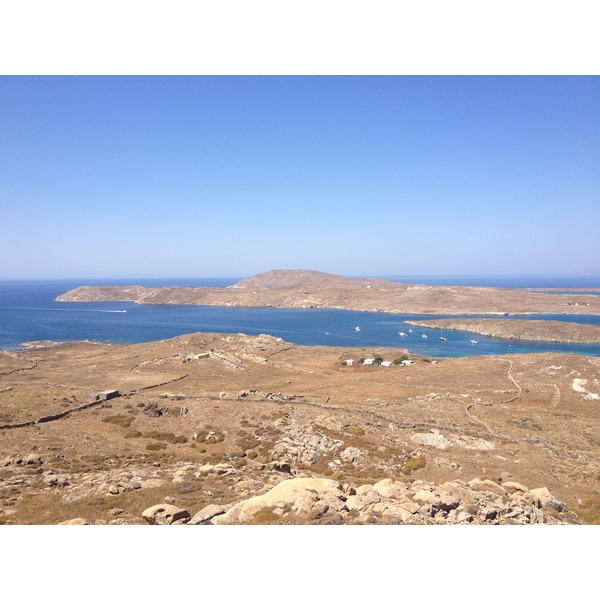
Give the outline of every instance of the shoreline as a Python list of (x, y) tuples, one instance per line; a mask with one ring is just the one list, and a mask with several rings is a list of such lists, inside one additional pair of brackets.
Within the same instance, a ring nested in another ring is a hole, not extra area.
[(448, 318), (444, 319), (420, 320), (405, 321), (408, 324), (433, 329), (439, 329), (469, 332), (495, 338), (565, 344), (586, 344), (595, 345), (600, 344), (600, 326), (549, 320), (501, 319), (472, 318)]

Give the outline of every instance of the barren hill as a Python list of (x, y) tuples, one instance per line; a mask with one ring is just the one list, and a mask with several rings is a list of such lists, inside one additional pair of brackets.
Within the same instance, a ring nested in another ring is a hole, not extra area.
[(314, 270), (272, 270), (251, 276), (231, 286), (230, 289), (286, 289), (292, 287), (322, 285), (346, 285), (348, 278), (341, 276), (326, 273)]

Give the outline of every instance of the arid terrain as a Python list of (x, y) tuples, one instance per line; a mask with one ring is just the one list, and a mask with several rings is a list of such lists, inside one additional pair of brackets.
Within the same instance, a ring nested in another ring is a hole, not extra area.
[(569, 343), (600, 344), (600, 326), (547, 320), (502, 319), (491, 318), (453, 318), (447, 319), (415, 320), (407, 321), (408, 324), (437, 329), (466, 331), (494, 337), (511, 339), (528, 340)]
[(565, 289), (562, 293), (545, 293), (541, 290), (531, 290), (473, 287), (412, 285), (373, 278), (349, 278), (310, 270), (275, 270), (255, 275), (227, 288), (185, 288), (181, 287), (145, 288), (141, 286), (111, 287), (79, 287), (58, 297), (57, 301), (72, 302), (131, 301), (144, 304), (194, 304), (228, 306), (268, 306), (290, 308), (333, 308), (392, 313), (453, 314), (521, 314), (534, 313), (563, 314), (600, 314), (600, 296), (574, 294)]
[[(555, 353), (463, 358), (436, 361), (408, 354), (401, 348), (303, 347), (269, 336), (194, 334), (157, 342), (133, 345), (104, 345), (92, 343), (39, 343), (17, 352), (0, 352), (0, 522), (10, 524), (273, 523), (357, 524), (384, 523), (597, 523), (600, 515), (600, 357)], [(377, 359), (374, 365), (360, 363), (366, 358)], [(382, 359), (397, 364), (378, 366)]]

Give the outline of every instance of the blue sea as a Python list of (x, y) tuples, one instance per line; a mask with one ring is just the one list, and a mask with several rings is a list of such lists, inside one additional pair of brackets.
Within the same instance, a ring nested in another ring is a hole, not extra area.
[[(139, 305), (132, 303), (58, 303), (53, 300), (59, 295), (80, 285), (141, 285), (155, 287), (177, 286), (188, 287), (226, 287), (237, 282), (240, 278), (199, 279), (58, 280), (18, 281), (0, 281), (0, 350), (16, 350), (22, 348), (21, 343), (42, 340), (65, 341), (89, 340), (104, 343), (136, 343), (154, 341), (194, 332), (269, 334), (297, 344), (361, 347), (366, 346), (389, 346), (436, 358), (531, 352), (567, 352), (600, 356), (600, 345), (529, 342), (497, 339), (466, 332), (444, 331), (445, 341), (438, 340), (441, 332), (407, 325), (403, 321), (449, 317), (456, 315), (403, 315), (327, 309), (234, 308), (230, 307)], [(551, 288), (600, 288), (600, 277), (472, 277), (439, 277), (389, 276), (390, 280), (433, 285), (469, 285), (492, 287), (547, 288), (551, 294)], [(600, 325), (600, 315), (529, 315), (519, 318), (536, 319), (542, 318)], [(398, 336), (402, 330), (407, 336)]]

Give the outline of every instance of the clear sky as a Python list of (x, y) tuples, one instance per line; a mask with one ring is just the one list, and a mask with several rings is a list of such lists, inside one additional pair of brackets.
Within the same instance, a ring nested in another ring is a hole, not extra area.
[(0, 76), (0, 278), (155, 277), (247, 276), (267, 269), (314, 269), (345, 275), (400, 275), (576, 273), (600, 267), (600, 77), (590, 76), (315, 76), (186, 76), (122, 77)]

